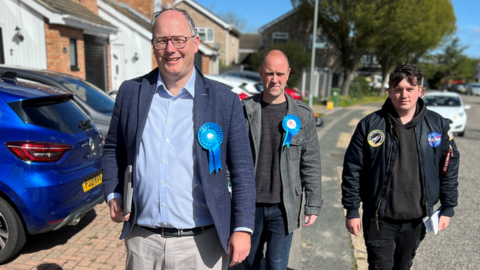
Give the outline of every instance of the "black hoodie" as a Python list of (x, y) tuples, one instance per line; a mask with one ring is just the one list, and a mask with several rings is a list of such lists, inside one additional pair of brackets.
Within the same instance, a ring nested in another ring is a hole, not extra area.
[(419, 99), (416, 105), (416, 110), (414, 116), (410, 122), (403, 124), (389, 97), (384, 105), (388, 115), (388, 119), (394, 128), (393, 131), (397, 135), (399, 142), (399, 146), (396, 163), (394, 167), (390, 189), (384, 217), (385, 219), (400, 220), (411, 220), (420, 218), (425, 215), (425, 211), (422, 185), (420, 175), (420, 169), (418, 151), (416, 142), (417, 138), (415, 131), (415, 127), (424, 117), (426, 109), (423, 100)]

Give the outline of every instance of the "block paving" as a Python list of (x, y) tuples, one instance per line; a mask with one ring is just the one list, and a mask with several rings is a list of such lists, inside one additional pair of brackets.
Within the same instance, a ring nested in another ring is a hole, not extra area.
[(75, 226), (67, 226), (55, 231), (42, 234), (29, 236), (25, 245), (18, 255), (12, 259), (0, 265), (1, 270), (7, 269), (10, 270), (22, 269), (37, 270), (66, 270), (73, 269), (77, 270), (106, 269), (110, 269), (121, 270), (125, 269), (126, 249), (123, 240), (119, 240), (122, 224), (118, 224), (111, 221), (107, 204), (103, 203), (98, 205), (84, 216), (82, 220)]

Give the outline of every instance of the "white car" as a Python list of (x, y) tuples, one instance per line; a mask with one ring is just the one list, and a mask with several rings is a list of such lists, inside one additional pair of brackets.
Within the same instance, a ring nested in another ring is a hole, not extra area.
[(226, 78), (222, 76), (216, 75), (205, 75), (206, 78), (216, 81), (221, 84), (225, 86), (238, 95), (240, 99), (244, 99), (253, 95), (257, 93), (251, 93), (247, 88), (247, 83), (246, 83), (241, 80), (232, 79), (229, 77)]
[(242, 78), (230, 75), (222, 74), (220, 75), (208, 75), (208, 77), (214, 80), (227, 80), (231, 82), (239, 83), (243, 83), (246, 90), (247, 91), (252, 95), (258, 94), (262, 92), (263, 91), (263, 87), (261, 83), (262, 82), (255, 81), (250, 79)]
[(428, 109), (438, 113), (445, 118), (449, 120), (451, 129), (452, 132), (456, 133), (460, 136), (463, 136), (465, 132), (467, 120), (467, 115), (466, 110), (468, 110), (472, 107), (469, 105), (464, 105), (463, 101), (460, 95), (456, 93), (448, 92), (429, 92), (424, 95), (423, 99)]

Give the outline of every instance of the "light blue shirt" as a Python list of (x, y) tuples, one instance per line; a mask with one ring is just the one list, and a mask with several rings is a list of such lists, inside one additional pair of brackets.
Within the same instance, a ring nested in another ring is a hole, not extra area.
[(167, 90), (159, 72), (156, 91), (153, 98), (140, 144), (136, 164), (135, 176), (137, 192), (137, 222), (140, 226), (153, 227), (170, 227), (180, 229), (185, 229), (214, 224), (207, 206), (203, 188), (199, 176), (194, 167), (195, 156), (193, 152), (194, 142), (193, 102), (195, 92), (195, 83), (196, 73), (194, 69), (189, 80), (176, 96)]
[[(159, 71), (156, 89), (145, 125), (136, 160), (134, 180), (136, 189), (137, 215), (137, 225), (154, 228), (159, 227), (167, 227), (181, 229), (187, 229), (214, 224), (213, 220), (206, 203), (205, 194), (200, 179), (200, 175), (193, 165), (196, 159), (194, 152), (194, 132), (193, 109), (193, 99), (195, 95), (195, 86), (196, 73), (194, 69), (190, 78), (184, 88), (175, 96), (167, 89)], [(107, 202), (114, 198), (122, 198), (121, 194), (113, 193), (108, 195)], [(244, 231), (252, 233), (251, 228), (239, 227), (233, 231)]]

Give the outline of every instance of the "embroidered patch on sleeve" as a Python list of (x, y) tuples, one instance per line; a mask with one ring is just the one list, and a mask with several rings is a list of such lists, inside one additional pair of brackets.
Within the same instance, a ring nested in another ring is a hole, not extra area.
[(440, 145), (441, 141), (442, 134), (441, 134), (437, 132), (432, 132), (428, 134), (428, 139), (430, 146), (434, 148)]
[(454, 139), (454, 136), (452, 131), (450, 129), (448, 132), (449, 139), (450, 141)]
[(377, 147), (384, 143), (385, 137), (384, 133), (380, 130), (374, 130), (370, 132), (368, 136), (368, 143), (373, 147)]

